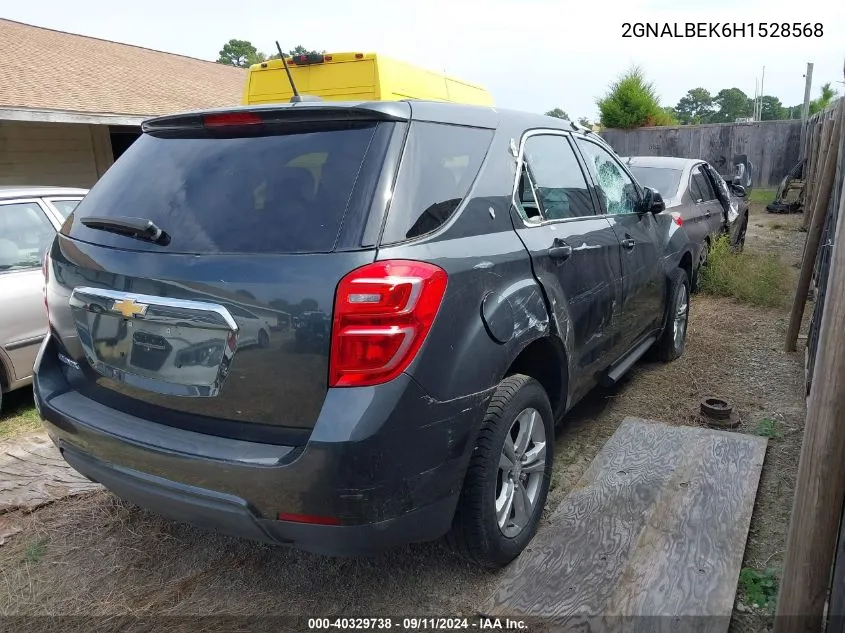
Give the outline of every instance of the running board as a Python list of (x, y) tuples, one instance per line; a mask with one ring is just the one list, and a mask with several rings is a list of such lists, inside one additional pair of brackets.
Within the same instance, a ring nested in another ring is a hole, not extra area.
[(657, 340), (657, 335), (653, 334), (644, 339), (625, 356), (607, 370), (601, 381), (603, 385), (608, 386), (618, 381), (650, 348)]

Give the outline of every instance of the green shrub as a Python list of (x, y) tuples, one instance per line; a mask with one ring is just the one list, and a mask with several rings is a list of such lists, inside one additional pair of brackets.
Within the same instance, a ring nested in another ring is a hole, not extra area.
[(745, 604), (773, 611), (777, 597), (777, 579), (774, 570), (768, 569), (761, 572), (747, 567), (740, 570), (739, 581), (740, 590), (743, 595)]
[(766, 307), (784, 307), (791, 297), (792, 291), (790, 270), (781, 261), (777, 253), (765, 253), (735, 252), (727, 236), (721, 236), (711, 247), (707, 264), (701, 271), (701, 288), (706, 293), (719, 296), (732, 297), (751, 304)]
[(597, 101), (600, 113), (601, 125), (608, 128), (630, 129), (646, 126), (661, 126), (677, 124), (677, 118), (661, 106), (653, 83), (647, 81), (641, 68), (634, 66), (616, 81), (611, 84), (605, 96)]

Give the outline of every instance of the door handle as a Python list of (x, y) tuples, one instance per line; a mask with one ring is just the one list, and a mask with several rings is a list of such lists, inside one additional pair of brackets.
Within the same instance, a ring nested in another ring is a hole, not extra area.
[(710, 218), (712, 214), (710, 210), (707, 210), (705, 213), (705, 217), (708, 218)]
[(564, 261), (570, 258), (573, 252), (573, 250), (571, 246), (562, 242), (562, 241), (555, 240), (554, 245), (548, 249), (548, 254), (550, 258), (555, 260)]
[(636, 243), (634, 239), (630, 238), (626, 238), (621, 241), (621, 245), (627, 250), (631, 250), (635, 247)]

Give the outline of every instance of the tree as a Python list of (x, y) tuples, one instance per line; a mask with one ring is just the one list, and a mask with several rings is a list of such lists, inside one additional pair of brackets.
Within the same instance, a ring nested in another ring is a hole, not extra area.
[(597, 101), (600, 113), (600, 122), (602, 126), (609, 128), (631, 129), (644, 126), (672, 125), (675, 117), (666, 112), (661, 106), (653, 84), (647, 81), (641, 68), (634, 66), (610, 85), (606, 94)]
[(578, 123), (582, 126), (588, 128), (592, 128), (592, 124), (587, 117), (581, 117), (578, 119)]
[(798, 105), (786, 107), (785, 112), (784, 118), (789, 119), (796, 120), (801, 119), (803, 108), (803, 104), (798, 104)]
[[(286, 57), (290, 57), (298, 55), (325, 54), (326, 52), (325, 50), (319, 51), (315, 49), (312, 50), (308, 49), (301, 45), (297, 45), (294, 49), (289, 50), (286, 54)], [(279, 55), (280, 54), (276, 53), (268, 57), (268, 59), (279, 59)]]
[(712, 122), (734, 122), (736, 119), (751, 116), (753, 112), (753, 101), (739, 88), (721, 89), (713, 99), (714, 104), (718, 107), (718, 111), (713, 114), (711, 118)]
[(821, 86), (821, 94), (819, 98), (811, 101), (809, 105), (809, 114), (812, 115), (825, 109), (831, 102), (836, 95), (837, 97), (837, 91), (832, 88), (830, 82), (829, 82)]
[(699, 87), (698, 88), (690, 89), (685, 96), (680, 99), (675, 109), (677, 117), (681, 124), (695, 124), (704, 123), (708, 121), (714, 110), (713, 105), (713, 98), (707, 89)]
[(261, 62), (265, 60), (264, 54), (259, 52), (253, 44), (246, 40), (230, 39), (219, 52), (218, 63), (245, 68), (252, 64)]
[(764, 121), (773, 120), (780, 120), (788, 118), (787, 111), (783, 106), (779, 99), (770, 95), (765, 95), (761, 97), (761, 110), (760, 119)]
[(676, 110), (670, 106), (666, 106), (661, 108), (664, 116), (658, 118), (658, 122), (654, 124), (664, 126), (673, 125), (678, 125), (679, 122)]
[(568, 114), (560, 108), (556, 107), (556, 108), (546, 112), (546, 116), (549, 116), (561, 119), (570, 120)]

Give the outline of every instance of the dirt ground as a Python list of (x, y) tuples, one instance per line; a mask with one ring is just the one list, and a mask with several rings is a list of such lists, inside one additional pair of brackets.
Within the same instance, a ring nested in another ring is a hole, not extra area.
[[(481, 573), (459, 561), (440, 543), (410, 546), (365, 559), (333, 559), (234, 540), (169, 522), (101, 493), (58, 502), (28, 515), (17, 514), (3, 518), (23, 530), (0, 548), (0, 615), (275, 615), (474, 615), (479, 604), (489, 595), (499, 574)], [(695, 415), (701, 398), (716, 394), (730, 399), (742, 417), (738, 432), (771, 434), (743, 565), (757, 569), (781, 567), (804, 419), (803, 350), (791, 355), (782, 351), (786, 320), (785, 309), (760, 309), (725, 299), (699, 295), (693, 298), (686, 351), (682, 358), (668, 365), (641, 363), (613, 389), (596, 391), (571, 412), (557, 437), (555, 475), (547, 508), (554, 509), (587, 469), (588, 465), (625, 416), (636, 416), (681, 425), (698, 423)], [(800, 257), (804, 234), (796, 231), (801, 216), (771, 215), (755, 204), (748, 233), (747, 249), (776, 251), (791, 265)], [(205, 619), (200, 630), (231, 629)]]

